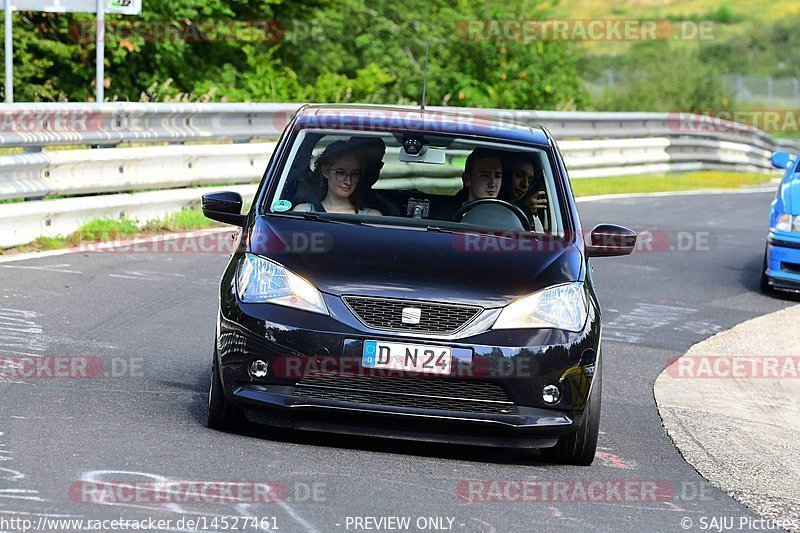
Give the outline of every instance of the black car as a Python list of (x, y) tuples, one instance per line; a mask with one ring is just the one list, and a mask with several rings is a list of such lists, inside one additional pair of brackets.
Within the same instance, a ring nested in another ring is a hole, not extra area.
[(291, 119), (278, 143), (248, 213), (241, 215), (242, 199), (237, 193), (215, 193), (202, 197), (205, 216), (244, 228), (222, 279), (209, 401), (208, 426), (226, 430), (250, 422), (290, 428), (428, 441), (542, 449), (543, 459), (584, 466), (592, 462), (597, 444), (601, 399), (601, 311), (592, 283), (590, 257), (630, 254), (636, 244), (634, 231), (604, 223), (584, 238), (564, 163), (551, 134), (543, 128), (457, 114), (374, 106), (305, 106)]

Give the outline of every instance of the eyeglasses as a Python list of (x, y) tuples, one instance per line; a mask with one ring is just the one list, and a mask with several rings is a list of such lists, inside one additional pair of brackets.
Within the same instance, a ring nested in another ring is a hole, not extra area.
[(356, 181), (360, 179), (360, 171), (356, 170), (348, 173), (345, 169), (337, 168), (339, 169), (331, 169), (336, 180), (340, 182), (344, 182), (348, 176), (352, 181)]

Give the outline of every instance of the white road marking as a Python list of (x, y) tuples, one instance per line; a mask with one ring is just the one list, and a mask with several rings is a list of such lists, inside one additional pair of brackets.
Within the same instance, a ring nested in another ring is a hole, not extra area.
[(42, 352), (46, 348), (41, 341), (43, 327), (35, 321), (40, 316), (38, 312), (9, 308), (0, 308), (0, 356), (15, 355), (23, 355), (27, 357), (39, 357), (34, 352)]
[(59, 518), (79, 518), (84, 515), (61, 514), (28, 512), (23, 511), (5, 510), (0, 510), (0, 514), (20, 515), (25, 516), (37, 516)]
[(185, 275), (176, 273), (145, 271), (125, 271), (125, 274), (108, 274), (109, 277), (123, 279), (128, 279), (144, 281), (162, 281), (171, 277), (185, 278)]
[[(144, 472), (117, 470), (97, 470), (84, 473), (80, 480), (107, 484), (113, 486), (129, 486), (118, 479), (119, 476), (131, 476), (132, 478), (141, 477), (148, 478), (160, 483), (165, 483), (171, 480), (163, 476)], [(172, 512), (179, 514), (214, 516), (228, 516), (226, 515), (217, 515), (206, 512), (197, 512), (184, 509), (177, 504), (172, 503), (166, 504), (162, 507), (114, 502), (108, 502), (98, 501), (93, 504), (128, 507), (162, 511), (166, 509)], [(293, 519), (298, 523), (302, 525), (305, 530), (310, 533), (319, 533), (319, 531), (311, 524), (305, 520), (290, 506), (286, 502), (279, 500), (276, 503)], [(246, 506), (240, 508), (237, 504), (237, 510), (250, 511), (246, 504), (239, 504)], [(104, 482), (105, 476), (118, 477)]]
[(73, 270), (69, 270), (61, 267), (68, 267), (72, 265), (67, 264), (63, 264), (47, 266), (14, 265), (8, 265), (0, 264), (0, 268), (17, 269), (22, 269), (42, 271), (51, 272), (66, 273), (75, 274), (82, 274), (82, 272)]
[[(618, 341), (635, 343), (641, 341), (651, 332), (655, 330), (670, 327), (678, 331), (685, 331), (688, 317), (698, 312), (697, 309), (685, 307), (646, 303), (638, 303), (634, 309), (628, 312), (622, 313), (615, 317), (603, 327), (608, 339)], [(696, 324), (697, 328), (710, 329), (712, 325), (707, 324)]]
[(484, 526), (486, 526), (490, 529), (486, 530), (480, 529), (481, 533), (495, 533), (496, 531), (495, 527), (490, 524), (489, 523), (474, 517), (470, 517), (470, 520), (472, 520), (479, 523)]
[(686, 510), (669, 501), (664, 501), (663, 504), (671, 509), (671, 510), (681, 512), (686, 512)]
[(305, 520), (290, 506), (285, 501), (279, 500), (276, 503), (288, 513), (293, 519), (304, 527), (307, 532), (312, 533), (319, 533), (319, 531), (311, 524)]
[(0, 326), (0, 331), (15, 331), (19, 333), (32, 333), (34, 334), (42, 332), (42, 328), (38, 327), (20, 328), (7, 328)]
[(8, 356), (9, 355), (13, 355), (26, 357), (33, 358), (41, 358), (45, 356), (41, 353), (37, 353), (39, 354), (27, 352), (14, 350), (10, 350), (3, 346), (2, 351), (2, 355)]
[[(113, 486), (130, 486), (123, 483), (116, 483), (120, 480), (104, 481), (102, 478), (107, 475), (117, 475), (149, 478), (159, 482), (165, 482), (169, 480), (166, 477), (149, 473), (119, 470), (98, 470), (85, 473), (81, 480), (107, 484)], [(172, 512), (180, 514), (184, 514), (184, 510), (178, 505), (174, 503), (165, 504), (163, 507), (154, 507), (114, 502), (100, 502), (92, 502), (97, 504), (150, 509), (155, 509), (162, 510), (166, 509)]]
[(37, 496), (26, 496), (10, 495), (0, 494), (0, 498), (12, 499), (19, 500), (23, 500), (41, 502), (47, 502), (48, 500), (42, 498)]

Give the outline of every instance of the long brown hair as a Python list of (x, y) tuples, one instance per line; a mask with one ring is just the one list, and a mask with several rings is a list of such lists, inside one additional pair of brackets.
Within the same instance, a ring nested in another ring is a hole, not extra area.
[(362, 153), (346, 141), (337, 141), (327, 146), (323, 152), (316, 160), (314, 171), (317, 187), (317, 194), (321, 202), (327, 196), (328, 188), (328, 181), (323, 172), (324, 169), (330, 169), (333, 164), (344, 155), (351, 155), (355, 157), (358, 163), (361, 175), (357, 184), (349, 198), (351, 204), (356, 212), (360, 212), (365, 207), (363, 190), (365, 161)]

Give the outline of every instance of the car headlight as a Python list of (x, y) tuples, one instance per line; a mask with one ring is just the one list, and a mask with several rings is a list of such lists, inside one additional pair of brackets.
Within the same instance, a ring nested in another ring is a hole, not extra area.
[(247, 253), (240, 264), (237, 281), (239, 298), (246, 303), (271, 303), (296, 308), (327, 315), (329, 313), (319, 290), (306, 280), (275, 262), (254, 254)]
[(776, 224), (775, 229), (777, 230), (791, 232), (800, 232), (800, 216), (793, 215), (787, 214), (781, 214)]
[(588, 304), (583, 283), (575, 282), (551, 287), (515, 301), (504, 308), (501, 312), (492, 329), (547, 328), (551, 328), (577, 332), (582, 330), (588, 315)]

